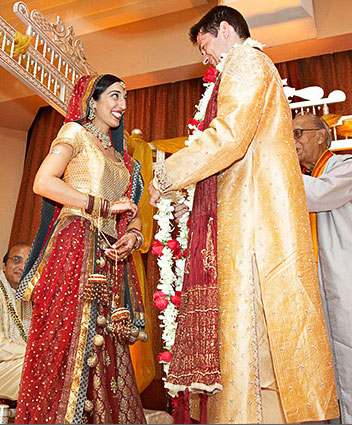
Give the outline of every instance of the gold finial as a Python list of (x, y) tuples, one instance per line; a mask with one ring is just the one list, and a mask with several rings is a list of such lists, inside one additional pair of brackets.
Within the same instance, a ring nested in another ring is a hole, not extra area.
[(143, 134), (141, 130), (137, 128), (132, 130), (131, 135), (137, 135), (142, 137)]

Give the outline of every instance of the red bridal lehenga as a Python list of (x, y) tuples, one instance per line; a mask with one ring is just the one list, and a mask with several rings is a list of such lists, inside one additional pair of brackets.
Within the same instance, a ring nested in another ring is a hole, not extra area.
[[(60, 209), (45, 201), (42, 210), (42, 223), (47, 222), (40, 228), (32, 250), (32, 264), (19, 286), (18, 296), (27, 299), (32, 295), (34, 308), (21, 382), (17, 410), (16, 423), (146, 423), (130, 359), (128, 344), (125, 339), (119, 339), (113, 330), (112, 315), (116, 309), (125, 307), (129, 310), (133, 324), (142, 329), (144, 324), (142, 303), (132, 256), (116, 264), (104, 257), (103, 252), (108, 240), (110, 244), (125, 232), (128, 219), (123, 216), (103, 218), (90, 215), (81, 210), (64, 206)], [(115, 162), (107, 158), (93, 142), (90, 135), (79, 122), (69, 122), (62, 127), (51, 148), (61, 142), (70, 144), (75, 152), (65, 171), (64, 178), (67, 184), (83, 192), (111, 200), (127, 196), (137, 203), (142, 190), (139, 175), (139, 164), (135, 163), (123, 149), (123, 139), (112, 136), (115, 148), (119, 150)], [(76, 86), (69, 110), (71, 119), (78, 119), (85, 116), (80, 113), (78, 106), (82, 105), (83, 110), (95, 88), (97, 77), (86, 76), (81, 79)]]

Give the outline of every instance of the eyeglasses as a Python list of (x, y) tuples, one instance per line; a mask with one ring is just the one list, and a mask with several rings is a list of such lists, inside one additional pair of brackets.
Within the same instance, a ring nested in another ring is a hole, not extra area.
[(298, 139), (302, 137), (303, 133), (303, 132), (308, 131), (316, 131), (321, 130), (317, 128), (309, 129), (302, 129), (298, 128), (293, 130), (293, 135), (294, 139)]
[(15, 256), (11, 257), (8, 257), (8, 259), (13, 261), (14, 264), (18, 265), (23, 263), (24, 262), (24, 258), (20, 256)]

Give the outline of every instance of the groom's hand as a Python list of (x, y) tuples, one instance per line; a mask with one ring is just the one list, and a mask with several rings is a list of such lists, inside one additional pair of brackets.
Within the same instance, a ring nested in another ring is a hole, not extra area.
[(160, 191), (155, 188), (153, 184), (153, 179), (149, 184), (150, 204), (155, 207), (156, 207), (156, 203), (157, 203), (160, 197), (161, 193)]
[(183, 203), (181, 204), (175, 204), (174, 207), (174, 215), (176, 223), (179, 224), (180, 219), (185, 213), (189, 212), (189, 210), (187, 206)]

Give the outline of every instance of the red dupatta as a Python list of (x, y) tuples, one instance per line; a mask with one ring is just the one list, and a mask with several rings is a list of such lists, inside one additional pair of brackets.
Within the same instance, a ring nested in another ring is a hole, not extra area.
[[(213, 394), (222, 390), (220, 367), (218, 335), (218, 297), (217, 274), (217, 176), (213, 175), (197, 184), (194, 198), (188, 242), (188, 254), (185, 266), (185, 274), (181, 297), (181, 302), (173, 354), (165, 387), (170, 390), (178, 393), (174, 418), (174, 423), (191, 423), (188, 401), (190, 391), (201, 393), (201, 423), (206, 423), (206, 400), (208, 394)], [(207, 109), (204, 122), (204, 128), (209, 127), (210, 123), (217, 114), (217, 99), (220, 79), (218, 79), (211, 96)]]

